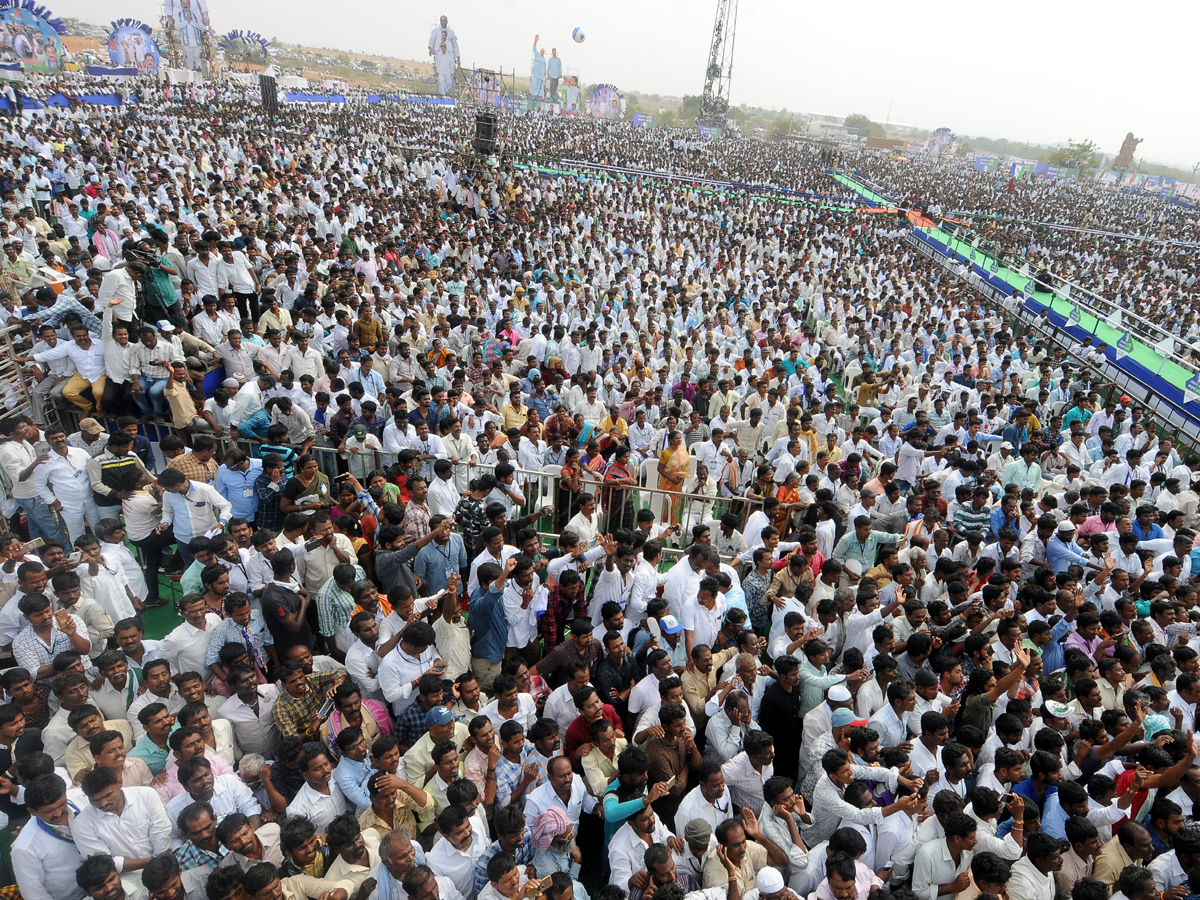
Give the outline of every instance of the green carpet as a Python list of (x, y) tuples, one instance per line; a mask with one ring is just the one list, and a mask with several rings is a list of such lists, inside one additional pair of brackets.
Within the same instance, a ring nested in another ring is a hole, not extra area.
[(144, 635), (145, 639), (160, 640), (183, 621), (176, 607), (176, 600), (182, 593), (178, 582), (172, 582), (167, 575), (158, 573), (160, 597), (169, 601), (163, 606), (148, 609), (144, 616), (145, 631)]
[[(1078, 326), (1113, 347), (1127, 332), (1113, 327), (1104, 320), (1087, 312), (1087, 307), (1080, 306), (1045, 290), (1035, 290), (1027, 296), (1067, 318), (1074, 309), (1079, 311)], [(1028, 291), (1032, 279), (1001, 265), (989, 255), (941, 229), (919, 229), (949, 246), (955, 251), (986, 268), (1000, 279), (1023, 292)], [(1192, 373), (1145, 344), (1131, 336), (1127, 356), (1176, 387), (1183, 390)], [(844, 175), (838, 174), (835, 179), (871, 201), (887, 204), (891, 202)], [(997, 268), (991, 268), (994, 261)]]

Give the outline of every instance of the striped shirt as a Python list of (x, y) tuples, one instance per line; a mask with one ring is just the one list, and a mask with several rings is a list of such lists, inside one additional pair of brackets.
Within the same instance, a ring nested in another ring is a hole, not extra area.
[(972, 504), (961, 504), (955, 512), (954, 521), (955, 530), (961, 535), (969, 531), (976, 531), (986, 536), (990, 529), (991, 509), (985, 505), (979, 512), (973, 511)]

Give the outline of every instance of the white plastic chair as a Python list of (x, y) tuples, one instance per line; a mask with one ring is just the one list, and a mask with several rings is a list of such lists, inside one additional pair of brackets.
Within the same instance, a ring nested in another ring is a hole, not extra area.
[(863, 372), (862, 366), (857, 359), (853, 359), (843, 368), (843, 383), (844, 389), (847, 393), (852, 390), (856, 382)]
[(639, 494), (637, 504), (638, 508), (648, 508), (653, 512), (657, 521), (661, 521), (666, 507), (664, 495), (657, 492), (659, 481), (657, 465), (657, 459), (648, 459), (643, 461), (639, 469), (639, 482), (645, 492)]
[(541, 474), (537, 479), (539, 492), (538, 508), (543, 508), (547, 506), (557, 507), (557, 495), (562, 466), (550, 464), (542, 467)]

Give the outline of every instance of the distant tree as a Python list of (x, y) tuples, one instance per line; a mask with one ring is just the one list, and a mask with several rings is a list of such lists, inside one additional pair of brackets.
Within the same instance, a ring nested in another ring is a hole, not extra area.
[(769, 129), (772, 134), (776, 135), (785, 136), (791, 134), (793, 124), (791, 118), (785, 115), (779, 115), (772, 121)]
[(1098, 146), (1090, 140), (1076, 141), (1069, 139), (1066, 146), (1056, 148), (1048, 155), (1048, 162), (1053, 165), (1082, 169), (1095, 168), (1099, 163), (1100, 154)]
[(865, 137), (886, 137), (886, 132), (883, 127), (871, 120), (865, 115), (856, 113), (847, 116), (844, 121), (845, 127), (856, 132)]
[[(681, 119), (685, 121), (694, 121), (700, 111), (702, 98), (698, 95), (684, 95), (679, 113)], [(732, 118), (733, 111), (731, 108), (730, 113)]]

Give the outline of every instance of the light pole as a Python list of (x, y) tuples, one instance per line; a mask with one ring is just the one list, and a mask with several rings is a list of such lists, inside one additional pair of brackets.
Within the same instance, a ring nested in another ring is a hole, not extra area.
[(1197, 171), (1200, 170), (1200, 161), (1194, 165), (1187, 184), (1183, 192), (1185, 199), (1188, 195), (1189, 189), (1195, 178)]

